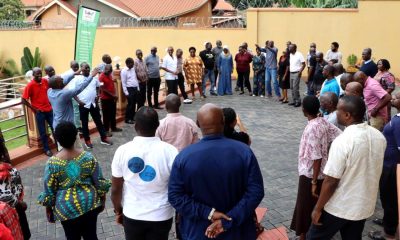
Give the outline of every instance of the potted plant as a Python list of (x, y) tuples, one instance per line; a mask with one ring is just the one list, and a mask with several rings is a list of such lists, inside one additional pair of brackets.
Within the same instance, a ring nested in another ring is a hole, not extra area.
[(346, 71), (350, 73), (354, 73), (358, 71), (358, 70), (355, 66), (356, 64), (358, 59), (356, 55), (352, 54), (347, 57), (347, 60), (348, 66), (346, 70)]

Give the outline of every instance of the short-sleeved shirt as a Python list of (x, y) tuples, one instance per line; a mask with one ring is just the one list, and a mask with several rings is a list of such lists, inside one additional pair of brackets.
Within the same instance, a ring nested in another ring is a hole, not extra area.
[(236, 67), (237, 71), (240, 72), (245, 72), (250, 71), (250, 64), (252, 61), (253, 56), (248, 52), (247, 51), (242, 54), (243, 53), (237, 53), (235, 57)]
[(199, 55), (202, 60), (204, 64), (204, 67), (209, 70), (213, 70), (215, 67), (216, 61), (216, 57), (212, 51), (206, 50), (202, 50)]
[(385, 137), (387, 142), (387, 146), (385, 152), (384, 159), (384, 163), (383, 163), (385, 167), (394, 167), (398, 164), (400, 164), (400, 114), (397, 114), (392, 118), (390, 122), (386, 124), (383, 130), (383, 134)]
[(189, 84), (200, 83), (202, 82), (202, 78), (203, 64), (202, 59), (196, 56), (194, 57), (190, 57), (186, 58), (183, 64), (183, 69), (185, 73), (186, 79)]
[(290, 72), (299, 72), (301, 70), (303, 62), (304, 64), (305, 62), (304, 56), (301, 53), (297, 51), (295, 54), (290, 53)]
[[(91, 105), (96, 106), (95, 100), (97, 96), (97, 88), (101, 86), (100, 85), (98, 78), (94, 78), (84, 90), (77, 96), (80, 101), (84, 103), (84, 107), (88, 109), (90, 109)], [(82, 74), (81, 76), (77, 76), (77, 78), (84, 78), (84, 76)], [(77, 80), (80, 81), (84, 81), (82, 80)]]
[(148, 75), (149, 78), (159, 78), (160, 76), (159, 64), (160, 62), (159, 56), (150, 54), (150, 55), (147, 56), (144, 61), (145, 61), (147, 67)]
[[(114, 82), (112, 76), (112, 74), (106, 75), (103, 73), (102, 73), (99, 78), (100, 83), (103, 83), (102, 88), (115, 95), (115, 87)], [(103, 99), (114, 99), (114, 97), (107, 93), (103, 91), (100, 91), (100, 98)]]
[(366, 123), (347, 126), (343, 133), (334, 140), (331, 146), (327, 163), (324, 170), (324, 174), (333, 178), (340, 179), (339, 183), (334, 193), (327, 203), (324, 208), (325, 211), (339, 218), (354, 221), (362, 220), (368, 218), (373, 215), (375, 208), (383, 162), (384, 154), (386, 146), (386, 141), (383, 135), (377, 130)]
[(171, 172), (172, 165), (178, 151), (174, 146), (162, 141), (157, 137), (143, 137), (137, 136), (131, 141), (119, 147), (115, 153), (112, 163), (112, 177), (124, 178), (122, 202), (124, 216), (132, 219), (146, 221), (163, 221), (172, 218), (174, 211), (168, 200), (168, 184)]
[(179, 152), (189, 145), (199, 141), (198, 134), (199, 131), (197, 126), (193, 120), (184, 116), (180, 113), (169, 113), (165, 118), (161, 120), (156, 132), (156, 136), (160, 138), (161, 140), (170, 144), (177, 148)]
[[(364, 94), (364, 99), (368, 109), (368, 113), (370, 117), (371, 116), (371, 112), (379, 103), (383, 97), (387, 94), (388, 94), (382, 87), (379, 82), (374, 79), (370, 77), (369, 76), (364, 85), (363, 96)], [(387, 119), (387, 115), (388, 115), (386, 107), (382, 107), (379, 111), (377, 116), (379, 116), (385, 119)]]
[(336, 79), (337, 78), (332, 78), (334, 79), (326, 80), (324, 83), (323, 87), (321, 88), (320, 95), (321, 95), (327, 92), (332, 92), (336, 94), (338, 98), (340, 95), (340, 87)]
[(36, 82), (35, 80), (31, 80), (26, 86), (22, 97), (27, 100), (30, 100), (31, 104), (34, 108), (39, 110), (43, 112), (50, 112), (52, 109), (48, 97), (47, 92), (49, 88), (48, 81), (44, 78), (42, 78), (40, 83)]
[[(176, 72), (177, 70), (177, 60), (176, 56), (171, 56), (167, 54), (163, 59), (162, 66), (162, 67), (167, 69), (173, 72)], [(165, 79), (168, 80), (175, 80), (177, 79), (177, 75), (174, 74), (169, 72), (165, 71)]]
[(328, 50), (325, 56), (325, 59), (327, 62), (331, 60), (337, 60), (337, 63), (341, 63), (342, 61), (342, 53), (338, 51), (334, 52), (330, 49), (331, 50)]
[(305, 128), (301, 139), (299, 151), (299, 161), (298, 166), (299, 176), (303, 175), (309, 178), (313, 178), (313, 164), (315, 160), (321, 159), (321, 168), (317, 179), (324, 179), (323, 170), (328, 158), (328, 154), (330, 145), (337, 136), (341, 134), (341, 130), (336, 127), (323, 118), (317, 116), (317, 118), (310, 120)]
[(380, 83), (384, 90), (391, 89), (395, 89), (395, 77), (389, 72), (388, 71), (384, 72), (378, 71), (374, 78), (376, 80)]
[(138, 81), (140, 82), (138, 83), (145, 83), (149, 80), (148, 79), (146, 63), (142, 60), (136, 59), (134, 61), (134, 67)]

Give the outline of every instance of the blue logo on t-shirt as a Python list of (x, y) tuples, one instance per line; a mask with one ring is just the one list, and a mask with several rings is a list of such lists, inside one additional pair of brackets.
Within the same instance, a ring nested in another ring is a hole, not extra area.
[(128, 168), (134, 173), (139, 173), (143, 171), (145, 167), (144, 160), (138, 157), (134, 157), (128, 161)]
[(148, 182), (153, 181), (156, 176), (156, 172), (154, 168), (148, 165), (146, 165), (144, 170), (139, 174), (139, 176), (143, 181)]

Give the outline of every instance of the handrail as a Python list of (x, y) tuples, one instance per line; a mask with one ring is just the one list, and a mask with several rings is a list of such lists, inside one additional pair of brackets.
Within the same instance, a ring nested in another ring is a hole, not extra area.
[[(13, 126), (9, 128), (5, 129), (1, 129), (2, 133), (12, 132), (13, 131), (20, 128), (25, 127), (25, 132), (16, 136), (6, 139), (3, 140), (7, 143), (18, 139), (22, 137), (26, 137), (27, 139), (27, 143), (29, 147), (31, 146), (30, 143), (28, 132), (28, 127), (26, 115), (25, 110), (25, 108), (23, 108), (23, 112), (21, 115), (15, 116), (11, 118), (0, 120), (0, 124), (3, 123), (11, 121), (18, 118), (23, 118), (24, 120), (24, 124), (20, 124), (16, 126)], [(22, 102), (18, 102), (2, 107), (0, 107), (0, 110), (10, 109), (10, 108), (22, 105)], [(4, 138), (6, 137), (3, 134)]]

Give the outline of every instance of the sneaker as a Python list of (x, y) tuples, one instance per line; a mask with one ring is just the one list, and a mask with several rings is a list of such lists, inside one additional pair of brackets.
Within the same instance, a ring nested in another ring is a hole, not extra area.
[(104, 145), (108, 145), (109, 146), (114, 144), (106, 137), (106, 138), (101, 139), (100, 143)]
[(256, 95), (254, 94), (251, 95), (254, 97), (256, 97)]
[(214, 92), (211, 92), (210, 95), (214, 96), (218, 96), (218, 94)]
[(49, 157), (52, 157), (53, 156), (53, 152), (52, 154), (51, 150), (47, 150), (46, 152), (45, 150), (45, 155)]
[(107, 137), (112, 137), (113, 135), (111, 132), (107, 131), (106, 134)]
[(260, 95), (261, 98), (264, 98), (264, 95)]
[(90, 138), (89, 140), (85, 140), (85, 144), (86, 148), (91, 149), (93, 149), (93, 143), (92, 145)]
[(239, 93), (239, 95), (243, 95), (245, 93), (243, 91)]
[(235, 91), (239, 91), (239, 87), (235, 87), (234, 91), (235, 89)]
[(112, 132), (120, 132), (124, 131), (120, 128), (119, 128), (112, 129)]
[(133, 124), (136, 123), (132, 120), (126, 120), (125, 123), (128, 124)]
[(184, 99), (183, 103), (186, 104), (191, 104), (193, 101), (190, 99)]
[(205, 94), (204, 95), (203, 93), (202, 98), (207, 98)]

